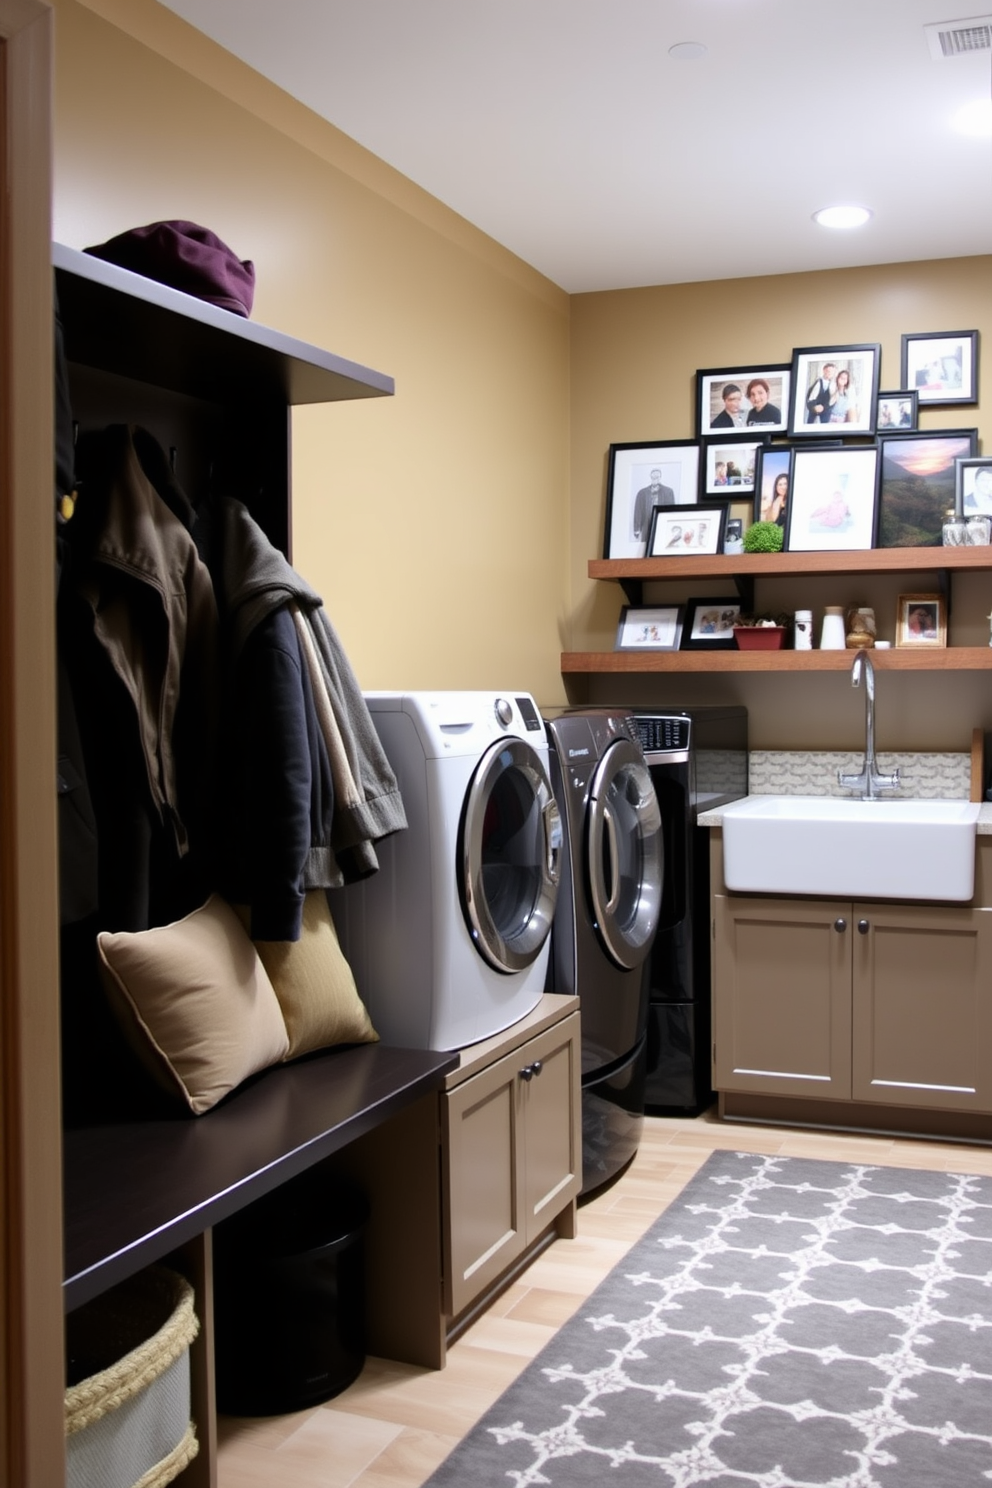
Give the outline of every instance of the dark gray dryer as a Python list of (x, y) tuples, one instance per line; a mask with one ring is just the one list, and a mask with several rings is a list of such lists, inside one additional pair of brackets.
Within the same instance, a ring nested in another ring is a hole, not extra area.
[(578, 996), (581, 1003), (583, 1115), (583, 1195), (601, 1186), (628, 1162), (637, 1148), (643, 1126), (649, 955), (659, 921), (663, 881), (663, 842), (658, 804), (632, 712), (622, 708), (545, 710), (551, 777), (564, 828), (562, 872), (552, 934), (548, 989)]

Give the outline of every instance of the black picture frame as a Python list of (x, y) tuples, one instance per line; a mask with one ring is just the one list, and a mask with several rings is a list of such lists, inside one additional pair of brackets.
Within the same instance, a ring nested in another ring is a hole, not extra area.
[(683, 606), (677, 604), (653, 606), (624, 606), (621, 610), (614, 650), (619, 651), (663, 651), (680, 649), (683, 624)]
[(958, 457), (955, 462), (955, 512), (965, 517), (976, 514), (992, 516), (992, 456), (976, 456)]
[(657, 502), (649, 495), (654, 471), (660, 474), (660, 489), (671, 494), (669, 505), (694, 505), (698, 502), (700, 446), (696, 440), (650, 440), (611, 444), (609, 449), (603, 555), (605, 559), (640, 558), (646, 555), (652, 512)]
[(752, 431), (750, 437), (729, 440), (709, 439), (702, 441), (702, 453), (700, 463), (699, 502), (714, 499), (733, 500), (752, 494), (755, 489), (758, 454), (768, 441), (766, 436), (755, 436)]
[(666, 506), (654, 507), (646, 557), (683, 557), (697, 554), (714, 555), (722, 552), (728, 510), (726, 504), (719, 502), (676, 507)]
[(914, 431), (918, 429), (918, 394), (916, 389), (879, 391), (876, 424), (876, 435), (881, 436), (904, 431)]
[(931, 333), (903, 333), (901, 340), (901, 386), (917, 391), (919, 406), (953, 406), (978, 404), (979, 334), (977, 330)]
[[(841, 345), (794, 348), (792, 370), (792, 400), (789, 425), (789, 438), (822, 440), (827, 437), (871, 436), (875, 434), (881, 357), (880, 343), (854, 343)], [(846, 403), (843, 419), (839, 417), (838, 405), (830, 400), (838, 398), (836, 384), (841, 375), (846, 376)]]
[(694, 598), (686, 601), (683, 623), (681, 650), (707, 650), (736, 649), (736, 643), (733, 626), (739, 621), (743, 608), (743, 603), (739, 595), (724, 597)]
[[(698, 369), (696, 373), (696, 437), (728, 439), (784, 433), (788, 426), (791, 383), (791, 362), (772, 364), (747, 364), (724, 368)], [(737, 389), (737, 411), (728, 408), (723, 395), (726, 389)], [(766, 398), (762, 401), (761, 384), (766, 389)], [(778, 414), (777, 418), (770, 417), (769, 412)]]
[(794, 552), (869, 551), (876, 543), (880, 457), (877, 443), (857, 444), (798, 445), (792, 449), (785, 549)]
[[(785, 530), (786, 525), (789, 485), (791, 478), (792, 445), (787, 444), (770, 444), (763, 447), (759, 455), (753, 501), (752, 521), (773, 521)], [(785, 493), (776, 493), (776, 485), (784, 475), (785, 481)]]
[(956, 460), (977, 455), (978, 433), (977, 428), (906, 432), (877, 439), (880, 458), (877, 546), (881, 548), (941, 546), (943, 519), (948, 509), (956, 505)]

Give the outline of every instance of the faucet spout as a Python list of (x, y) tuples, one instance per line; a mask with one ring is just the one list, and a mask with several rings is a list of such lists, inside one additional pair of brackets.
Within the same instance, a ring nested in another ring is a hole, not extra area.
[(898, 768), (892, 775), (883, 775), (878, 771), (875, 753), (875, 696), (874, 667), (866, 649), (859, 649), (855, 655), (851, 672), (851, 686), (858, 688), (864, 678), (866, 705), (865, 714), (866, 722), (864, 764), (862, 770), (857, 774), (838, 773), (839, 783), (848, 788), (862, 791), (862, 799), (870, 800), (878, 799), (881, 790), (897, 788), (901, 780)]

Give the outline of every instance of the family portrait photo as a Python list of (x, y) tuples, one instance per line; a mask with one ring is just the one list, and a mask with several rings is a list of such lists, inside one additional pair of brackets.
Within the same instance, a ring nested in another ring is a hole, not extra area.
[(739, 597), (691, 599), (686, 603), (681, 649), (734, 649), (736, 645), (734, 634), (734, 626), (739, 623), (742, 607)]
[(992, 457), (983, 458), (966, 456), (955, 459), (955, 509), (958, 514), (967, 516), (976, 514), (992, 516)]
[(791, 369), (787, 363), (767, 367), (703, 369), (697, 371), (697, 434), (701, 437), (758, 431), (765, 433), (785, 432), (788, 422)]
[(903, 387), (916, 391), (920, 404), (977, 404), (978, 331), (904, 334), (902, 338), (901, 379)]
[(609, 454), (603, 558), (639, 558), (647, 555), (652, 520), (655, 509), (697, 503), (700, 477), (700, 450), (698, 444), (681, 441), (659, 441), (650, 443), (610, 445)]
[(907, 391), (880, 392), (878, 396), (878, 406), (876, 430), (879, 434), (892, 431), (907, 430), (916, 430), (918, 426), (918, 395), (915, 389)]
[(785, 546), (791, 551), (867, 550), (873, 546), (875, 529), (878, 453), (874, 446), (848, 447), (827, 449), (797, 449), (793, 452), (792, 475)]
[(736, 443), (713, 442), (706, 445), (705, 454), (703, 495), (739, 495), (754, 491), (757, 457), (763, 442), (742, 440)]
[(785, 529), (786, 525), (792, 452), (790, 448), (769, 446), (759, 450), (753, 515), (750, 520), (772, 522)]
[(682, 606), (642, 607), (624, 606), (621, 612), (614, 650), (679, 650), (682, 628)]
[(696, 554), (716, 554), (722, 550), (725, 523), (727, 518), (727, 509), (724, 505), (708, 506), (698, 505), (688, 509), (675, 511), (662, 507), (655, 508), (648, 544), (647, 556), (682, 556)]
[(842, 437), (855, 434), (874, 434), (876, 428), (880, 354), (880, 344), (875, 343), (834, 347), (795, 348), (792, 375), (793, 398), (789, 431), (791, 436), (822, 438), (828, 429)]
[(946, 601), (941, 595), (934, 593), (904, 594), (898, 597), (895, 642), (897, 647), (908, 646), (922, 646), (941, 647), (946, 645)]

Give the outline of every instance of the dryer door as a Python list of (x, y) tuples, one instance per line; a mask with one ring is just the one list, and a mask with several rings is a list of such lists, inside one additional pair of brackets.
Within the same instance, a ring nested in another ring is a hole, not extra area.
[(459, 832), (458, 868), (461, 902), (469, 932), (478, 951), (492, 967), (507, 974), (524, 970), (537, 959), (549, 935), (557, 896), (563, 827), (545, 766), (536, 751), (523, 739), (509, 738), (492, 745), (480, 759), (466, 796)]
[(659, 922), (663, 883), (664, 857), (660, 810), (650, 774), (641, 750), (628, 739), (619, 738), (605, 751), (593, 777), (589, 799), (586, 829), (586, 877), (594, 923), (606, 951), (622, 969), (632, 969), (641, 964), (649, 953)]

